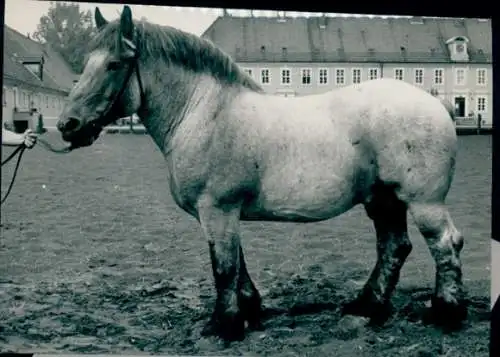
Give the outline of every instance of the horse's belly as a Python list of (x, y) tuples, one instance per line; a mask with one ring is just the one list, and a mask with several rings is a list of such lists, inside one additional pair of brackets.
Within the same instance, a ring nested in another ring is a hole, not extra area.
[(311, 222), (325, 220), (339, 215), (351, 209), (356, 203), (356, 192), (355, 181), (351, 175), (338, 175), (322, 172), (316, 175), (310, 174), (301, 174), (296, 172), (288, 177), (269, 178), (262, 181), (258, 196), (254, 199), (243, 209), (242, 220), (261, 220), (303, 222)]

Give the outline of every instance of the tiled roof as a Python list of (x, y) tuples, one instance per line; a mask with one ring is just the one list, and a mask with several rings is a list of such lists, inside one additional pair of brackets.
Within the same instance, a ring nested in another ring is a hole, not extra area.
[(492, 48), (491, 21), (474, 19), (424, 18), (418, 23), (407, 18), (328, 17), (304, 17), (280, 19), (276, 18), (221, 16), (204, 32), (203, 37), (208, 38), (239, 62), (341, 62), (345, 61), (374, 62), (450, 62), (449, 52), (445, 41), (456, 36), (464, 36), (469, 39), (468, 48), (470, 62), (477, 63), (492, 62)]
[[(4, 47), (3, 51), (4, 63), (3, 75), (11, 79), (16, 80), (39, 87), (66, 92), (69, 92), (73, 85), (73, 80), (77, 78), (77, 75), (73, 73), (68, 64), (64, 61), (60, 55), (47, 45), (39, 43), (30, 39), (16, 31), (4, 25)], [(21, 63), (21, 59), (33, 59), (42, 57), (44, 58), (43, 73), (43, 80), (41, 80)]]

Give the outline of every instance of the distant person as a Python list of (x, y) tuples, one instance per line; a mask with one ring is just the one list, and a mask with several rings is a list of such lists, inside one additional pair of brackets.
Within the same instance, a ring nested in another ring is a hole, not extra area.
[(18, 146), (24, 143), (24, 144), (29, 150), (35, 146), (37, 139), (37, 135), (31, 129), (27, 129), (23, 134), (19, 134), (12, 131), (6, 129), (2, 126), (2, 145), (9, 146)]

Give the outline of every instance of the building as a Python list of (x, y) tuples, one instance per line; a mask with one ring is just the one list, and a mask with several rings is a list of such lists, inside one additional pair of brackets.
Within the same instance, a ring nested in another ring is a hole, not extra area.
[(2, 124), (21, 133), (28, 127), (33, 128), (37, 126), (38, 115), (32, 115), (32, 109), (36, 109), (43, 117), (44, 126), (48, 129), (55, 128), (58, 117), (64, 105), (67, 96), (78, 77), (60, 55), (47, 45), (36, 42), (4, 25), (4, 42), (3, 57), (4, 63), (2, 100), (3, 104), (2, 117)]
[(312, 17), (234, 17), (226, 14), (220, 17), (204, 32), (203, 37), (208, 38), (227, 53), (269, 92), (289, 96), (312, 94), (363, 81), (383, 77), (391, 77), (409, 82), (453, 103), (458, 117), (471, 117), (480, 114), (484, 125), (492, 125), (492, 32), (490, 20), (476, 19), (429, 18), (337, 17), (322, 16)]

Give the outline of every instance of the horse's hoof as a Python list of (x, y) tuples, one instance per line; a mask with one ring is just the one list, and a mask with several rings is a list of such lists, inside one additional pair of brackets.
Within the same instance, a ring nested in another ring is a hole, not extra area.
[(204, 337), (214, 336), (218, 335), (219, 331), (218, 332), (218, 327), (216, 323), (212, 317), (205, 325), (202, 330), (200, 334)]
[(253, 331), (260, 331), (264, 330), (264, 327), (261, 321), (262, 315), (262, 309), (260, 303), (259, 304), (255, 304), (252, 308), (247, 309), (244, 313), (245, 319), (248, 323), (248, 328)]
[(248, 323), (248, 328), (253, 331), (260, 331), (264, 330), (263, 324), (261, 323), (261, 319), (263, 314), (262, 305), (262, 300), (257, 291), (250, 297), (243, 295), (240, 296), (240, 310), (243, 314), (244, 318)]
[(235, 341), (240, 341), (244, 340), (245, 336), (245, 322), (240, 311), (237, 314), (221, 316), (218, 329), (218, 333), (220, 337), (227, 343)]
[(206, 324), (200, 333), (200, 335), (204, 337), (217, 336), (226, 342), (226, 344), (235, 341), (240, 341), (244, 340), (245, 336), (245, 325), (241, 313), (237, 313), (236, 315), (231, 315), (221, 316), (218, 318), (212, 317)]
[(252, 331), (262, 331), (265, 329), (264, 326), (260, 320), (248, 320), (248, 328)]
[(436, 296), (432, 298), (432, 322), (437, 326), (442, 328), (446, 330), (455, 331), (461, 329), (462, 326), (467, 317), (467, 305), (465, 301), (451, 302), (447, 302), (441, 297), (436, 297)]
[(392, 313), (392, 308), (390, 303), (385, 303), (376, 302), (372, 299), (368, 298), (364, 293), (357, 298), (345, 304), (342, 309), (342, 316), (348, 315), (352, 315), (357, 316), (366, 317), (370, 319), (370, 325), (382, 325), (388, 320)]

